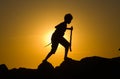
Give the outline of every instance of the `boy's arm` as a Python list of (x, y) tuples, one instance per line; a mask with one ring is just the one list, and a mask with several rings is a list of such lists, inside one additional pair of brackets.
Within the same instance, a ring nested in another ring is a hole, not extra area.
[(73, 29), (72, 25), (71, 28), (65, 28), (68, 30), (73, 30)]

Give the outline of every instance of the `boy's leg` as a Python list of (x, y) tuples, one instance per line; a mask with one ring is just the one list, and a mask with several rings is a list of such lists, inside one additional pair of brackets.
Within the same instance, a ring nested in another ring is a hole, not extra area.
[(68, 50), (70, 46), (70, 44), (65, 38), (61, 38), (60, 40), (60, 44), (64, 46), (65, 48), (65, 53), (64, 60), (67, 58)]
[(52, 43), (52, 47), (51, 45), (52, 49), (51, 50), (43, 61), (47, 61), (47, 60), (51, 55), (55, 53), (58, 46), (58, 43)]

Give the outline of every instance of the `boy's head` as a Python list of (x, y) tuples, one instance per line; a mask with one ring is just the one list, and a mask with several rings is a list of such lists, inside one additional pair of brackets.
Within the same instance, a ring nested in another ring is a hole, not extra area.
[(72, 19), (73, 19), (73, 16), (69, 13), (70, 14), (66, 14), (64, 17), (64, 21), (69, 24), (70, 24)]

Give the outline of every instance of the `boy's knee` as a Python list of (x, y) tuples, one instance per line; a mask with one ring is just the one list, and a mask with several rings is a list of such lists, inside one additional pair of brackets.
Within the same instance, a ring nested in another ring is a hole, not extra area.
[(69, 48), (71, 44), (69, 42), (65, 47), (67, 50)]
[(50, 52), (51, 54), (55, 54), (56, 50), (53, 50), (53, 48)]

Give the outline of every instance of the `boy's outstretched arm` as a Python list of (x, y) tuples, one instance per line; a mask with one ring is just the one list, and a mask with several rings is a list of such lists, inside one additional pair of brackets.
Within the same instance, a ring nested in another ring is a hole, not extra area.
[(73, 30), (73, 29), (72, 25), (71, 28), (65, 28), (68, 30)]

